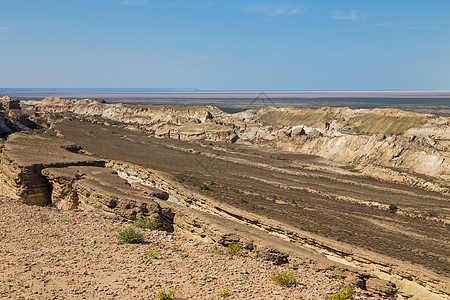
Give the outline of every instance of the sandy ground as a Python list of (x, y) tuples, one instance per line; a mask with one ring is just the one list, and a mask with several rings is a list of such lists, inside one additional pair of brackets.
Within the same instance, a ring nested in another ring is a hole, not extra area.
[[(226, 248), (212, 244), (185, 239), (163, 231), (144, 229), (145, 242), (140, 244), (119, 244), (116, 235), (119, 230), (126, 228), (129, 224), (107, 218), (92, 212), (78, 211), (62, 211), (49, 207), (30, 206), (5, 198), (0, 198), (0, 299), (156, 299), (155, 294), (162, 290), (176, 289), (175, 299), (216, 299), (225, 298), (217, 293), (226, 289), (230, 291), (229, 299), (326, 299), (335, 292), (344, 290), (344, 284), (341, 279), (336, 278), (325, 270), (298, 269), (290, 270), (288, 265), (282, 267), (251, 257), (244, 251), (237, 256), (228, 255)], [(282, 271), (294, 271), (297, 283), (290, 287), (282, 287), (274, 284), (270, 279), (271, 273)], [(357, 289), (352, 299), (376, 299)], [(149, 249), (158, 251), (157, 258), (149, 258), (146, 254)]]

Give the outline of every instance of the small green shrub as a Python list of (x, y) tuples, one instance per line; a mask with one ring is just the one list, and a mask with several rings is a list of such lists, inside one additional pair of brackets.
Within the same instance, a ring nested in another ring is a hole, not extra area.
[(158, 291), (160, 292), (156, 295), (157, 299), (162, 300), (172, 300), (176, 290), (174, 289), (175, 290), (170, 290), (170, 291), (166, 293), (164, 290)]
[(347, 286), (344, 293), (339, 292), (335, 293), (330, 297), (329, 296), (328, 300), (344, 300), (348, 299), (352, 296), (354, 292), (351, 286)]
[(389, 209), (391, 213), (395, 213), (398, 209), (398, 206), (394, 204), (390, 204), (389, 207)]
[(331, 296), (333, 297), (328, 298), (328, 300), (344, 300), (346, 299), (344, 295), (343, 294), (339, 292), (340, 293), (335, 293)]
[(354, 293), (354, 291), (351, 286), (347, 286), (345, 290), (344, 296), (346, 296), (346, 298), (350, 298)]
[(158, 258), (159, 254), (159, 250), (151, 248), (149, 248), (146, 253), (146, 256), (150, 258), (154, 259)]
[(139, 231), (135, 230), (134, 226), (129, 226), (128, 228), (121, 231), (117, 234), (117, 238), (118, 238), (120, 242), (125, 243), (135, 244), (136, 243), (141, 243), (143, 240), (143, 234)]
[(228, 287), (222, 290), (217, 291), (217, 294), (220, 296), (225, 298), (226, 297), (232, 296), (231, 295), (232, 292)]
[(235, 243), (232, 243), (228, 245), (229, 254), (232, 255), (238, 255), (240, 251), (241, 247), (240, 245)]
[(155, 220), (153, 219), (145, 218), (142, 218), (134, 220), (133, 224), (137, 227), (143, 228), (146, 229), (151, 229), (153, 230), (157, 228), (157, 224)]
[(280, 271), (282, 272), (276, 272), (271, 275), (271, 280), (276, 284), (282, 286), (288, 287), (295, 283), (296, 281), (295, 274), (292, 272), (286, 272)]

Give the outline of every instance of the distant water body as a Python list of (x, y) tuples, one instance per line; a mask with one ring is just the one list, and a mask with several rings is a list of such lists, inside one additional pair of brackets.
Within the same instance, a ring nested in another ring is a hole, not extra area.
[(334, 107), (343, 106), (355, 109), (366, 108), (395, 108), (424, 113), (431, 113), (450, 117), (450, 91), (280, 91), (272, 90), (268, 91), (242, 90), (201, 90), (190, 88), (162, 89), (144, 88), (17, 88), (0, 88), (0, 95), (6, 95), (23, 100), (37, 100), (47, 97), (56, 97), (81, 99), (86, 98), (101, 98), (110, 103), (149, 104), (214, 105), (228, 112), (237, 112), (242, 110), (267, 106), (287, 106), (307, 108), (316, 108), (326, 106)]

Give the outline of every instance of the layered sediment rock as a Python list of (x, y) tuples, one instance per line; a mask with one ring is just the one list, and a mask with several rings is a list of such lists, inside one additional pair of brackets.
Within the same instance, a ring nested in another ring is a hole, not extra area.
[(167, 199), (168, 195), (162, 191), (155, 189), (147, 189), (144, 193), (132, 187), (124, 180), (118, 177), (116, 173), (110, 169), (105, 168), (105, 162), (101, 160), (66, 151), (67, 148), (72, 149), (73, 145), (59, 139), (52, 139), (18, 133), (13, 133), (0, 148), (0, 195), (23, 200), (27, 204), (44, 206), (50, 204), (62, 209), (78, 209), (93, 210), (111, 217), (127, 219), (133, 219), (145, 217), (154, 218), (160, 226), (170, 229), (172, 220), (161, 214), (161, 207), (155, 202), (154, 198)]
[[(356, 274), (354, 270), (349, 272), (348, 282), (368, 290), (386, 300), (396, 295), (398, 288), (393, 282), (401, 286), (410, 285), (398, 292), (403, 295), (412, 289), (425, 299), (432, 294), (423, 286), (432, 287), (440, 291), (447, 291), (444, 280), (437, 280), (437, 275), (423, 270), (419, 272), (412, 266), (369, 251), (339, 243), (303, 232), (286, 225), (281, 226), (272, 220), (266, 219), (248, 212), (240, 211), (188, 190), (171, 179), (170, 175), (146, 169), (132, 164), (115, 161), (109, 161), (108, 166), (116, 170), (121, 177), (126, 179), (131, 183), (139, 183), (143, 185), (150, 185), (167, 191), (170, 195), (170, 199), (161, 203), (162, 207), (168, 208), (175, 213), (173, 220), (175, 233), (192, 238), (202, 238), (226, 246), (233, 243), (238, 244), (244, 249), (249, 250), (249, 254), (277, 264), (291, 263), (296, 265), (298, 257), (303, 257), (298, 263), (304, 263), (304, 255), (312, 255), (305, 253), (303, 248), (298, 246), (297, 242), (308, 244), (314, 249), (324, 251), (328, 257), (340, 257), (341, 261), (347, 261), (349, 265), (358, 265), (362, 268), (373, 269), (380, 269), (381, 278), (367, 273)], [(329, 263), (316, 256), (313, 261), (323, 263), (325, 268), (330, 268)], [(275, 234), (280, 237), (288, 237), (290, 241), (274, 238)], [(341, 268), (336, 274), (344, 274)], [(242, 224), (252, 224), (251, 228)]]
[[(267, 107), (259, 110), (251, 110), (234, 114), (227, 114), (214, 107), (164, 106), (148, 106), (113, 104), (107, 104), (100, 100), (72, 100), (56, 98), (47, 98), (41, 101), (28, 101), (21, 104), (27, 111), (53, 115), (77, 116), (98, 122), (100, 118), (107, 122), (133, 129), (146, 131), (158, 137), (185, 140), (204, 140), (258, 144), (269, 147), (321, 156), (336, 162), (361, 166), (374, 165), (400, 169), (410, 173), (414, 172), (434, 177), (438, 182), (414, 178), (409, 182), (421, 182), (420, 186), (448, 194), (450, 178), (450, 118), (409, 112), (393, 109), (366, 109), (354, 110), (346, 108), (335, 108), (307, 109)], [(391, 176), (385, 180), (393, 180)], [(378, 174), (382, 179), (384, 175)]]
[(21, 105), (29, 111), (62, 114), (69, 114), (87, 117), (98, 117), (120, 123), (144, 126), (165, 123), (176, 124), (181, 125), (189, 123), (194, 124), (209, 122), (216, 113), (224, 113), (215, 107), (196, 107), (168, 105), (169, 106), (156, 106), (152, 105), (140, 106), (120, 104), (107, 104), (101, 99), (92, 99), (75, 100), (56, 98), (46, 98), (41, 101), (27, 101)]
[[(41, 173), (48, 179), (52, 186), (51, 202), (57, 207), (61, 209), (80, 209), (96, 211), (111, 217), (120, 217), (125, 219), (148, 218), (153, 218), (164, 227), (170, 226), (170, 222), (165, 222), (160, 215), (161, 207), (149, 196), (146, 197), (128, 185), (126, 181), (118, 177), (115, 172), (110, 169), (102, 167), (85, 167), (72, 166), (65, 168), (46, 168)], [(165, 196), (161, 190), (158, 195)]]
[(51, 187), (49, 183), (41, 173), (42, 170), (49, 167), (64, 167), (72, 165), (94, 165), (99, 166), (104, 165), (103, 161), (67, 152), (61, 148), (59, 141), (20, 133), (13, 133), (4, 144), (0, 146), (0, 194), (15, 198), (23, 199), (27, 204), (40, 205), (46, 205), (50, 203), (50, 193)]

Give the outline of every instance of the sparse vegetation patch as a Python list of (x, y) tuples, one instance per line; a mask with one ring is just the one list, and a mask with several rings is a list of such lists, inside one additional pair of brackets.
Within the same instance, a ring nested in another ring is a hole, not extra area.
[(141, 219), (136, 219), (133, 223), (135, 226), (146, 229), (151, 229), (153, 230), (157, 228), (157, 224), (155, 220), (150, 218), (139, 218)]
[(162, 300), (172, 300), (176, 290), (174, 289), (167, 292), (167, 293), (163, 290), (159, 291), (159, 292), (156, 296), (157, 299)]
[(229, 254), (232, 255), (238, 255), (240, 251), (241, 247), (240, 245), (235, 243), (232, 243), (228, 245)]
[(132, 226), (129, 226), (129, 227), (121, 231), (117, 234), (117, 237), (121, 243), (127, 243), (132, 244), (141, 243), (143, 240), (143, 233), (137, 230)]
[(149, 248), (147, 251), (146, 256), (149, 258), (155, 259), (158, 258), (159, 254), (159, 250), (157, 249)]
[(347, 286), (344, 293), (339, 292), (335, 293), (330, 297), (329, 296), (328, 300), (344, 300), (348, 299), (352, 296), (354, 292), (351, 286)]
[(294, 273), (293, 272), (279, 271), (281, 272), (276, 272), (271, 275), (271, 280), (276, 284), (282, 286), (288, 287), (295, 283), (296, 282), (296, 278)]
[(232, 291), (227, 287), (228, 288), (226, 288), (222, 290), (217, 291), (217, 294), (222, 297), (224, 298), (227, 297), (231, 296)]

